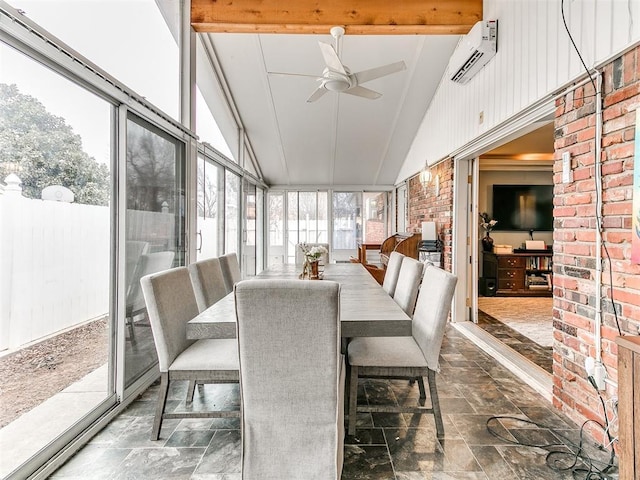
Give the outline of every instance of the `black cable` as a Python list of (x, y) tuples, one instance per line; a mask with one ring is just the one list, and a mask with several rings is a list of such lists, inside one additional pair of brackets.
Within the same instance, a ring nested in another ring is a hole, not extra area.
[(595, 92), (597, 92), (596, 84), (588, 68), (585, 63), (581, 54), (572, 36), (567, 24), (564, 11), (564, 0), (561, 0), (561, 14), (564, 26), (570, 40), (589, 78), (591, 82)]
[(617, 329), (620, 336), (623, 336), (624, 334), (621, 329), (619, 320), (617, 310), (614, 299), (613, 278), (612, 267), (612, 263), (610, 255), (605, 241), (602, 244), (608, 261), (608, 265), (610, 278), (610, 299), (614, 316)]
[[(594, 93), (598, 92), (595, 81), (582, 56), (575, 42), (567, 24), (564, 11), (564, 0), (561, 0), (561, 14), (565, 30), (587, 74), (594, 89)], [(614, 298), (613, 280), (611, 258), (605, 242), (602, 243), (608, 261), (610, 278), (609, 282), (610, 290), (610, 299), (614, 316), (617, 329), (620, 336), (624, 335), (621, 329)], [(601, 212), (596, 212), (596, 219), (598, 231), (602, 234), (603, 230), (601, 215)], [(594, 163), (597, 169), (600, 164), (600, 159), (596, 158)], [(596, 187), (596, 194), (598, 197), (598, 203), (601, 203), (600, 193)], [(596, 288), (600, 288), (599, 284)]]
[[(610, 434), (607, 428), (595, 420), (588, 420), (583, 423), (580, 429), (579, 443), (577, 444), (563, 434), (548, 426), (526, 419), (510, 416), (492, 416), (487, 420), (486, 425), (488, 431), (497, 438), (509, 444), (539, 448), (548, 450), (545, 460), (549, 468), (557, 472), (571, 472), (574, 478), (578, 475), (584, 475), (583, 480), (607, 480), (611, 478), (605, 474), (615, 466), (614, 460), (615, 456), (614, 448), (610, 447), (610, 456), (608, 462), (594, 460), (584, 451), (584, 429), (589, 422), (594, 423), (606, 431), (609, 438), (611, 440)], [(562, 441), (559, 443), (531, 443), (514, 440), (502, 436), (492, 428), (491, 423), (502, 419), (516, 421), (548, 430)], [(568, 448), (569, 452), (560, 449)]]

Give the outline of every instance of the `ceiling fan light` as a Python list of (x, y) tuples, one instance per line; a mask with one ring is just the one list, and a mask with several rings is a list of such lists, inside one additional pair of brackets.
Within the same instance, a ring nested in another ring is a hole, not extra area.
[(328, 79), (324, 81), (324, 86), (327, 90), (335, 92), (343, 92), (349, 89), (349, 83), (339, 79)]

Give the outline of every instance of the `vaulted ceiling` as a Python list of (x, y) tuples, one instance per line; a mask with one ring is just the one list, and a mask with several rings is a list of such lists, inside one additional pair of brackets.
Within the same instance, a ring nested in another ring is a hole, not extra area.
[[(482, 18), (482, 0), (423, 1), (390, 2), (383, 0), (330, 1), (322, 3), (312, 0), (281, 1), (273, 0), (233, 0), (225, 3), (212, 0), (192, 0), (192, 27), (207, 39), (203, 43), (209, 55), (217, 59), (265, 181), (270, 185), (293, 186), (310, 185), (380, 187), (396, 184), (398, 173), (460, 36)], [(326, 65), (318, 42), (336, 45), (328, 30), (335, 25), (342, 25), (346, 31), (338, 51), (341, 61), (352, 73), (404, 60), (407, 69), (367, 82), (364, 86), (383, 95), (374, 100), (336, 92), (328, 92), (316, 101), (306, 102), (319, 85), (315, 76), (321, 76)], [(269, 72), (300, 74), (309, 76), (277, 75)], [(221, 132), (229, 131), (223, 123)]]

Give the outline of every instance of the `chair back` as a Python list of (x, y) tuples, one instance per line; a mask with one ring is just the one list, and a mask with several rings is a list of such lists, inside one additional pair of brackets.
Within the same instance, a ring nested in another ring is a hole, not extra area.
[(302, 479), (309, 480), (339, 480), (342, 468), (344, 427), (343, 408), (344, 371), (340, 351), (339, 284), (327, 281), (273, 280), (256, 279), (239, 282), (235, 288), (240, 374), (242, 422), (242, 480)]
[(172, 251), (163, 251), (140, 255), (127, 294), (126, 303), (126, 307), (127, 317), (142, 311), (145, 307), (145, 302), (140, 283), (140, 279), (144, 276), (169, 269), (172, 265), (176, 253)]
[(240, 281), (242, 277), (238, 260), (236, 253), (228, 253), (219, 257), (226, 290), (227, 293), (231, 293), (235, 284)]
[(219, 259), (217, 258), (209, 258), (211, 259), (202, 260), (189, 265), (188, 268), (196, 299), (197, 304), (200, 312), (202, 312), (222, 298), (227, 294), (226, 286)]
[[(324, 247), (327, 251), (327, 253), (321, 255), (319, 259), (323, 265), (327, 265), (329, 262), (329, 243), (306, 243), (310, 248), (316, 246), (320, 246)], [(297, 244), (295, 250), (295, 261), (296, 265), (302, 265), (305, 260), (304, 255), (300, 247), (300, 244)]]
[(405, 256), (398, 252), (394, 251), (391, 252), (384, 276), (382, 287), (392, 298), (394, 295), (402, 262)]
[(426, 269), (424, 275), (424, 285), (418, 297), (413, 318), (412, 329), (413, 337), (419, 345), (430, 369), (435, 371), (439, 370), (438, 359), (457, 281), (456, 276), (430, 264)]
[(397, 304), (404, 310), (407, 315), (412, 316), (415, 306), (419, 288), (422, 278), (424, 268), (424, 264), (412, 258), (405, 256), (402, 260), (397, 282), (393, 297)]
[(140, 277), (137, 278), (137, 282), (134, 282), (136, 270), (139, 270), (138, 265), (143, 254), (146, 254), (149, 248), (149, 243), (144, 241), (136, 241), (130, 240), (125, 242), (125, 271), (127, 294), (129, 296), (129, 290), (138, 282)]
[(167, 372), (176, 357), (195, 341), (186, 339), (186, 326), (187, 322), (197, 316), (199, 312), (189, 275), (187, 267), (178, 267), (165, 271), (145, 276), (141, 279), (141, 283), (158, 356), (160, 372)]

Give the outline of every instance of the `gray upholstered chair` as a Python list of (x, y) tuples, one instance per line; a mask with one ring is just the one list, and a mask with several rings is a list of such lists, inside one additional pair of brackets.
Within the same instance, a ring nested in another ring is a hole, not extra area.
[[(202, 312), (225, 296), (227, 293), (225, 281), (220, 264), (219, 258), (210, 258), (193, 263), (188, 266), (189, 273), (193, 287), (195, 296), (199, 311)], [(186, 397), (187, 402), (192, 402), (194, 395), (196, 382), (192, 380), (189, 384)], [(202, 381), (197, 383), (202, 386)]]
[(158, 357), (161, 383), (152, 431), (152, 440), (158, 439), (163, 419), (170, 418), (203, 418), (239, 416), (239, 411), (194, 411), (165, 413), (165, 405), (170, 382), (176, 380), (194, 380), (209, 383), (238, 383), (239, 377), (237, 342), (233, 339), (187, 340), (186, 335), (186, 323), (199, 313), (187, 267), (178, 267), (166, 271), (145, 276), (141, 279), (141, 283)]
[(235, 288), (239, 347), (242, 423), (242, 453), (241, 464), (243, 480), (338, 480), (342, 472), (344, 432), (344, 359), (340, 352), (339, 284), (328, 281), (273, 280), (256, 279), (239, 282)]
[(219, 258), (227, 293), (232, 293), (234, 285), (242, 279), (241, 271), (236, 253), (228, 253), (219, 257)]
[(227, 294), (225, 281), (221, 267), (219, 258), (209, 258), (211, 259), (201, 260), (189, 265), (188, 268), (196, 299), (199, 311), (202, 312), (222, 298)]
[[(327, 265), (330, 259), (329, 256), (329, 243), (306, 243), (307, 246), (312, 247), (316, 246), (320, 246), (324, 247), (328, 252), (320, 256), (320, 263), (323, 265)], [(297, 244), (295, 250), (295, 261), (296, 265), (301, 265), (305, 262), (304, 255), (299, 244)]]
[(397, 304), (404, 310), (406, 314), (412, 317), (424, 269), (424, 264), (412, 258), (405, 256), (402, 260), (397, 282), (393, 297)]
[(405, 256), (399, 252), (393, 251), (390, 255), (389, 259), (384, 276), (384, 279), (382, 284), (382, 288), (393, 298), (395, 291), (402, 262)]
[[(383, 412), (430, 413), (434, 415), (437, 437), (444, 438), (444, 430), (436, 385), (436, 372), (440, 369), (438, 360), (457, 279), (454, 275), (434, 266), (427, 266), (424, 277), (430, 288), (423, 288), (418, 297), (412, 324), (412, 337), (361, 337), (353, 339), (348, 346), (348, 357), (350, 372), (349, 410), (348, 431), (350, 435), (355, 434), (357, 412)], [(400, 379), (412, 379), (417, 378), (420, 392), (420, 406), (357, 406), (358, 377), (382, 377)], [(431, 408), (425, 408), (426, 393), (424, 383), (424, 376), (427, 376), (431, 402)]]

